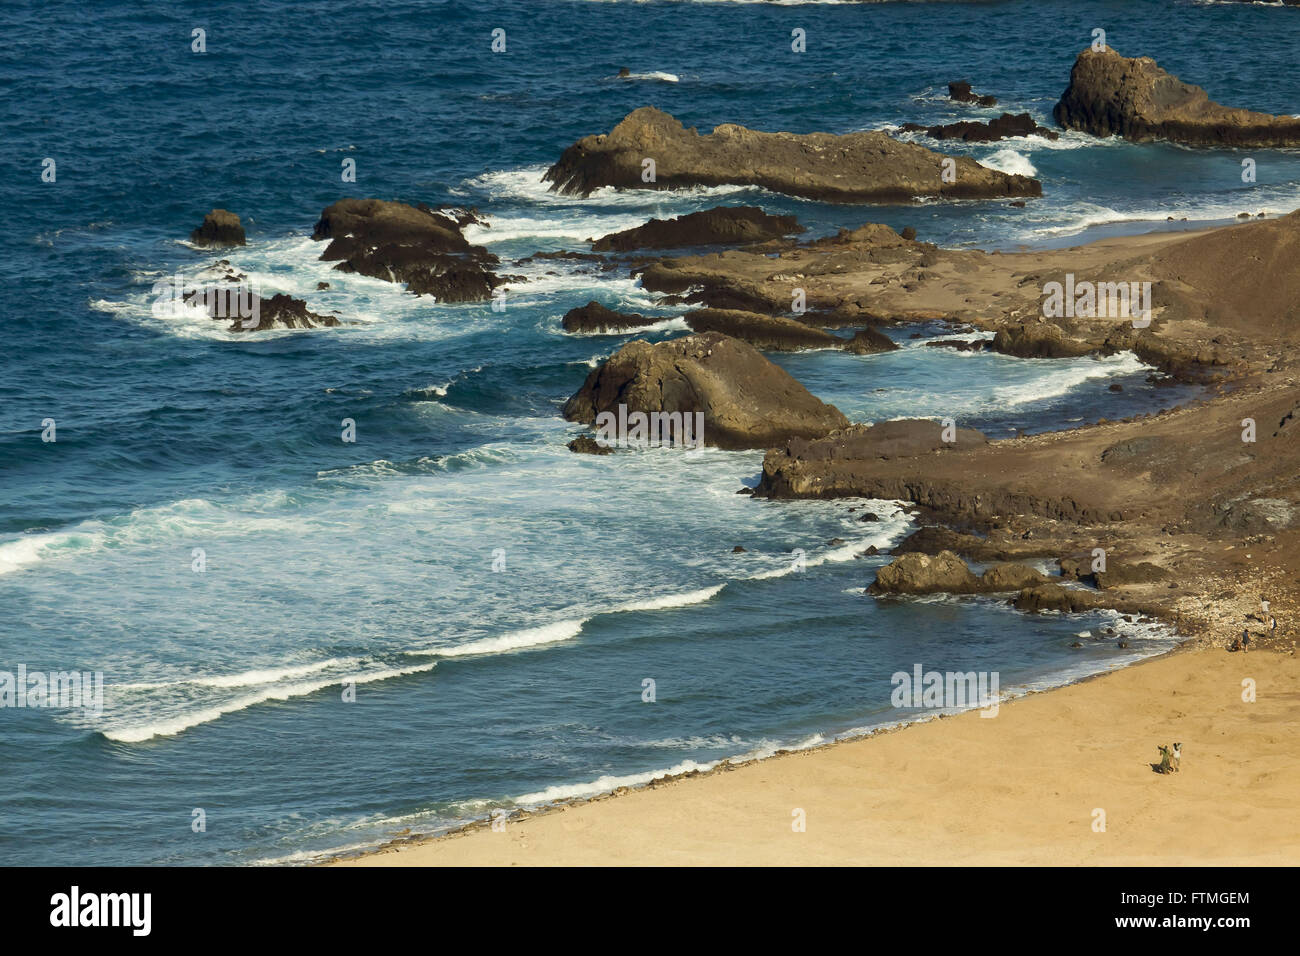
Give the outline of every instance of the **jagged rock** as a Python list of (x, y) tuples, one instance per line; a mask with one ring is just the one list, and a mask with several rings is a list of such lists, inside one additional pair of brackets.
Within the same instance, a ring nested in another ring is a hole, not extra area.
[(337, 271), (358, 273), (392, 282), (405, 283), (409, 292), (434, 295), (439, 302), (469, 302), (489, 300), (493, 289), (505, 282), (490, 270), (499, 260), (482, 247), (470, 244), (462, 234), (463, 226), (479, 220), (474, 212), (457, 210), (447, 214), (403, 203), (372, 199), (343, 199), (324, 209), (311, 237), (315, 240), (331, 240), (320, 258), (324, 261), (338, 261)]
[(979, 582), (964, 561), (951, 551), (943, 551), (933, 556), (914, 552), (899, 556), (890, 564), (878, 569), (876, 579), (867, 589), (869, 594), (927, 594), (944, 592), (958, 594), (975, 593), (979, 588)]
[(1068, 86), (1054, 109), (1054, 118), (1063, 127), (1102, 136), (1118, 135), (1134, 141), (1164, 139), (1191, 145), (1270, 148), (1300, 145), (1300, 119), (1223, 106), (1212, 102), (1204, 89), (1184, 82), (1159, 67), (1151, 57), (1126, 58), (1109, 47), (1103, 51), (1084, 50), (1075, 61)]
[[(834, 202), (905, 202), (924, 195), (957, 198), (987, 198), (1041, 195), (1041, 183), (1033, 178), (994, 171), (966, 157), (948, 157), (915, 144), (901, 142), (881, 131), (869, 131), (837, 135), (825, 133), (798, 134), (761, 132), (726, 123), (703, 135), (653, 107), (643, 107), (626, 116), (610, 133), (584, 137), (568, 149), (543, 177), (557, 192), (585, 196), (599, 188), (668, 189), (731, 184), (759, 186), (789, 195)], [(944, 161), (951, 158), (956, 164), (955, 182), (944, 182)], [(643, 160), (655, 160), (655, 179), (649, 183), (643, 179)]]
[(626, 251), (645, 248), (661, 249), (720, 244), (738, 244), (760, 242), (806, 231), (793, 216), (769, 215), (759, 207), (716, 207), (666, 220), (654, 219), (641, 226), (609, 234), (595, 241), (591, 247), (596, 251)]
[(242, 246), (246, 244), (245, 232), (238, 215), (224, 209), (213, 209), (205, 216), (201, 225), (190, 233), (190, 242), (202, 246)]
[(575, 453), (598, 455), (606, 455), (613, 454), (613, 449), (600, 444), (593, 438), (589, 436), (580, 436), (567, 443), (568, 449)]
[(580, 390), (567, 401), (562, 412), (567, 420), (593, 424), (600, 412), (618, 412), (618, 405), (625, 405), (628, 412), (704, 413), (704, 444), (730, 449), (769, 447), (793, 437), (816, 437), (849, 424), (842, 412), (811, 395), (801, 384), (746, 343), (718, 333), (704, 333), (653, 344), (639, 340), (628, 343), (588, 376)]
[(969, 82), (964, 80), (951, 82), (948, 85), (949, 96), (952, 100), (965, 103), (972, 103), (985, 107), (992, 107), (997, 105), (997, 98), (990, 95), (982, 95), (974, 93)]
[(997, 118), (987, 122), (967, 121), (929, 126), (911, 123), (905, 124), (900, 128), (906, 132), (922, 132), (936, 139), (957, 139), (966, 142), (994, 142), (1005, 138), (1037, 135), (1052, 140), (1059, 140), (1059, 134), (1052, 130), (1038, 125), (1028, 112), (1019, 114), (1004, 113)]
[(648, 317), (635, 313), (622, 313), (610, 309), (593, 300), (586, 305), (569, 311), (562, 317), (562, 327), (569, 332), (605, 333), (618, 332), (652, 325), (663, 320), (653, 317)]

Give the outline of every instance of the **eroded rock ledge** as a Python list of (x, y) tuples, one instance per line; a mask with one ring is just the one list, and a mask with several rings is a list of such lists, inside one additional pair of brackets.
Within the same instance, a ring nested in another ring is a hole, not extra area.
[[(585, 137), (569, 147), (543, 177), (557, 192), (585, 196), (604, 186), (634, 189), (667, 189), (734, 184), (758, 186), (789, 195), (832, 202), (855, 203), (899, 203), (926, 196), (965, 199), (1041, 196), (1041, 183), (1035, 179), (989, 169), (966, 157), (949, 157), (876, 131), (844, 134), (761, 132), (726, 123), (703, 135), (654, 107), (642, 107), (621, 120), (610, 133)], [(655, 179), (648, 182), (643, 178), (645, 160), (654, 161)], [(952, 161), (956, 181), (944, 182), (944, 160)]]

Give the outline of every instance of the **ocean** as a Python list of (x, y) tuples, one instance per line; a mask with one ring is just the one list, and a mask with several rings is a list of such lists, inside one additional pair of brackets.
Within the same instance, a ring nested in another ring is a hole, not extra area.
[[(1100, 141), (1078, 133), (938, 148), (1042, 179), (1045, 196), (1019, 209), (1001, 201), (841, 207), (740, 188), (556, 197), (539, 177), (569, 144), (651, 104), (702, 130), (727, 121), (767, 130), (843, 132), (1027, 111), (1044, 124), (1095, 26), (1125, 55), (1145, 54), (1225, 104), (1281, 113), (1300, 111), (1290, 64), (1300, 44), (1300, 11), (1259, 5), (1168, 0), (844, 3), (329, 0), (289, 5), (231, 0), (191, 12), (166, 3), (10, 4), (0, 10), (4, 95), (5, 344), (0, 366), (0, 670), (103, 672), (103, 710), (0, 707), (0, 859), (12, 864), (242, 864), (309, 861), (527, 806), (852, 735), (921, 715), (891, 706), (891, 674), (914, 669), (998, 671), (1004, 693), (1044, 688), (1167, 650), (1174, 635), (1109, 614), (1025, 616), (988, 597), (877, 602), (862, 593), (889, 547), (917, 526), (898, 502), (758, 502), (736, 491), (757, 482), (763, 452), (648, 450), (601, 457), (570, 454), (560, 404), (629, 336), (564, 334), (560, 316), (590, 300), (663, 318), (649, 339), (682, 335), (681, 311), (620, 273), (560, 259), (514, 264), (537, 251), (586, 250), (589, 237), (724, 203), (798, 216), (811, 238), (878, 221), (942, 245), (992, 249), (1055, 244), (1300, 208), (1300, 154)], [(1135, 356), (1034, 361), (922, 346), (952, 330), (931, 324), (887, 330), (904, 348), (869, 357), (822, 350), (770, 358), (855, 421), (950, 416), (995, 438), (1157, 410), (1196, 397), (1194, 388), (1153, 384)], [(380, 280), (335, 272), (308, 236), (323, 207), (346, 195), (480, 209), (488, 223), (468, 230), (518, 276), (500, 313), (486, 304), (441, 305)], [(219, 259), (348, 323), (338, 328), (232, 335), (202, 314), (154, 308), (154, 283)], [(249, 245), (217, 253), (192, 248), (186, 237), (213, 206), (242, 215)], [(946, 84), (960, 78), (1001, 99), (995, 110), (950, 104)], [(1082, 638), (1106, 626), (1121, 628), (1130, 646)], [(1258, 182), (1240, 181), (1245, 156), (1257, 159)], [(790, 51), (793, 29), (806, 30), (807, 52)]]

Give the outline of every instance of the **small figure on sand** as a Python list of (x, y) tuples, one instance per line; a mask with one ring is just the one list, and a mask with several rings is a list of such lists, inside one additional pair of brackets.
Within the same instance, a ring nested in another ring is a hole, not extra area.
[(1250, 639), (1250, 634), (1248, 629), (1243, 629), (1241, 649), (1243, 653), (1249, 651)]
[(1162, 774), (1178, 773), (1180, 768), (1181, 750), (1181, 743), (1176, 742), (1171, 746), (1159, 746), (1158, 750), (1162, 756), (1160, 763), (1151, 765), (1154, 772)]

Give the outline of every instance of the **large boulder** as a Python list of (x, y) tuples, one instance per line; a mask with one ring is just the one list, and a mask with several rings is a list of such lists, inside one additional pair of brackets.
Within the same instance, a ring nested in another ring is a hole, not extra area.
[(969, 594), (979, 591), (979, 581), (962, 559), (950, 550), (932, 556), (916, 552), (901, 555), (890, 564), (878, 569), (876, 579), (868, 589), (870, 594), (902, 594), (917, 595), (937, 593)]
[[(703, 135), (653, 107), (643, 107), (626, 116), (610, 133), (587, 136), (568, 148), (544, 176), (556, 192), (585, 196), (604, 186), (640, 189), (671, 189), (732, 184), (758, 186), (789, 195), (834, 202), (906, 202), (918, 197), (981, 198), (1042, 195), (1039, 180), (989, 169), (966, 157), (949, 157), (915, 144), (904, 143), (879, 130), (845, 134), (761, 132), (726, 123)], [(645, 160), (654, 160), (656, 174), (650, 182), (643, 178)], [(945, 161), (955, 163), (955, 181), (945, 182)]]
[(246, 245), (246, 237), (239, 215), (224, 209), (213, 209), (205, 216), (201, 225), (190, 233), (190, 241), (196, 245), (208, 247), (241, 246)]
[(482, 247), (472, 245), (462, 234), (463, 226), (474, 219), (470, 216), (455, 217), (421, 206), (374, 199), (343, 199), (324, 209), (311, 238), (330, 241), (320, 258), (324, 261), (339, 261), (336, 269), (405, 284), (409, 292), (434, 295), (440, 302), (468, 302), (489, 300), (494, 288), (503, 283), (489, 268), (497, 264), (497, 258)]
[(1002, 562), (987, 568), (980, 577), (980, 590), (986, 592), (1011, 592), (1041, 584), (1049, 583), (1048, 577), (1027, 565), (1016, 562)]
[(1181, 81), (1161, 68), (1150, 57), (1126, 58), (1108, 47), (1102, 51), (1086, 50), (1080, 53), (1072, 69), (1069, 85), (1054, 109), (1054, 117), (1061, 126), (1101, 136), (1117, 135), (1135, 141), (1165, 139), (1184, 144), (1256, 148), (1268, 148), (1300, 145), (1300, 119), (1228, 107), (1212, 102), (1204, 89)]
[(563, 415), (567, 420), (593, 424), (600, 412), (616, 413), (623, 404), (628, 412), (703, 413), (704, 444), (730, 449), (767, 447), (794, 437), (816, 437), (849, 424), (842, 412), (811, 395), (801, 384), (746, 343), (719, 333), (704, 333), (653, 344), (639, 340), (630, 342), (590, 373), (582, 387), (564, 404)]
[(758, 207), (716, 207), (666, 220), (652, 219), (644, 225), (609, 234), (595, 241), (591, 247), (596, 251), (626, 251), (646, 248), (661, 249), (724, 244), (756, 243), (806, 231), (793, 216), (777, 216), (768, 214)]

